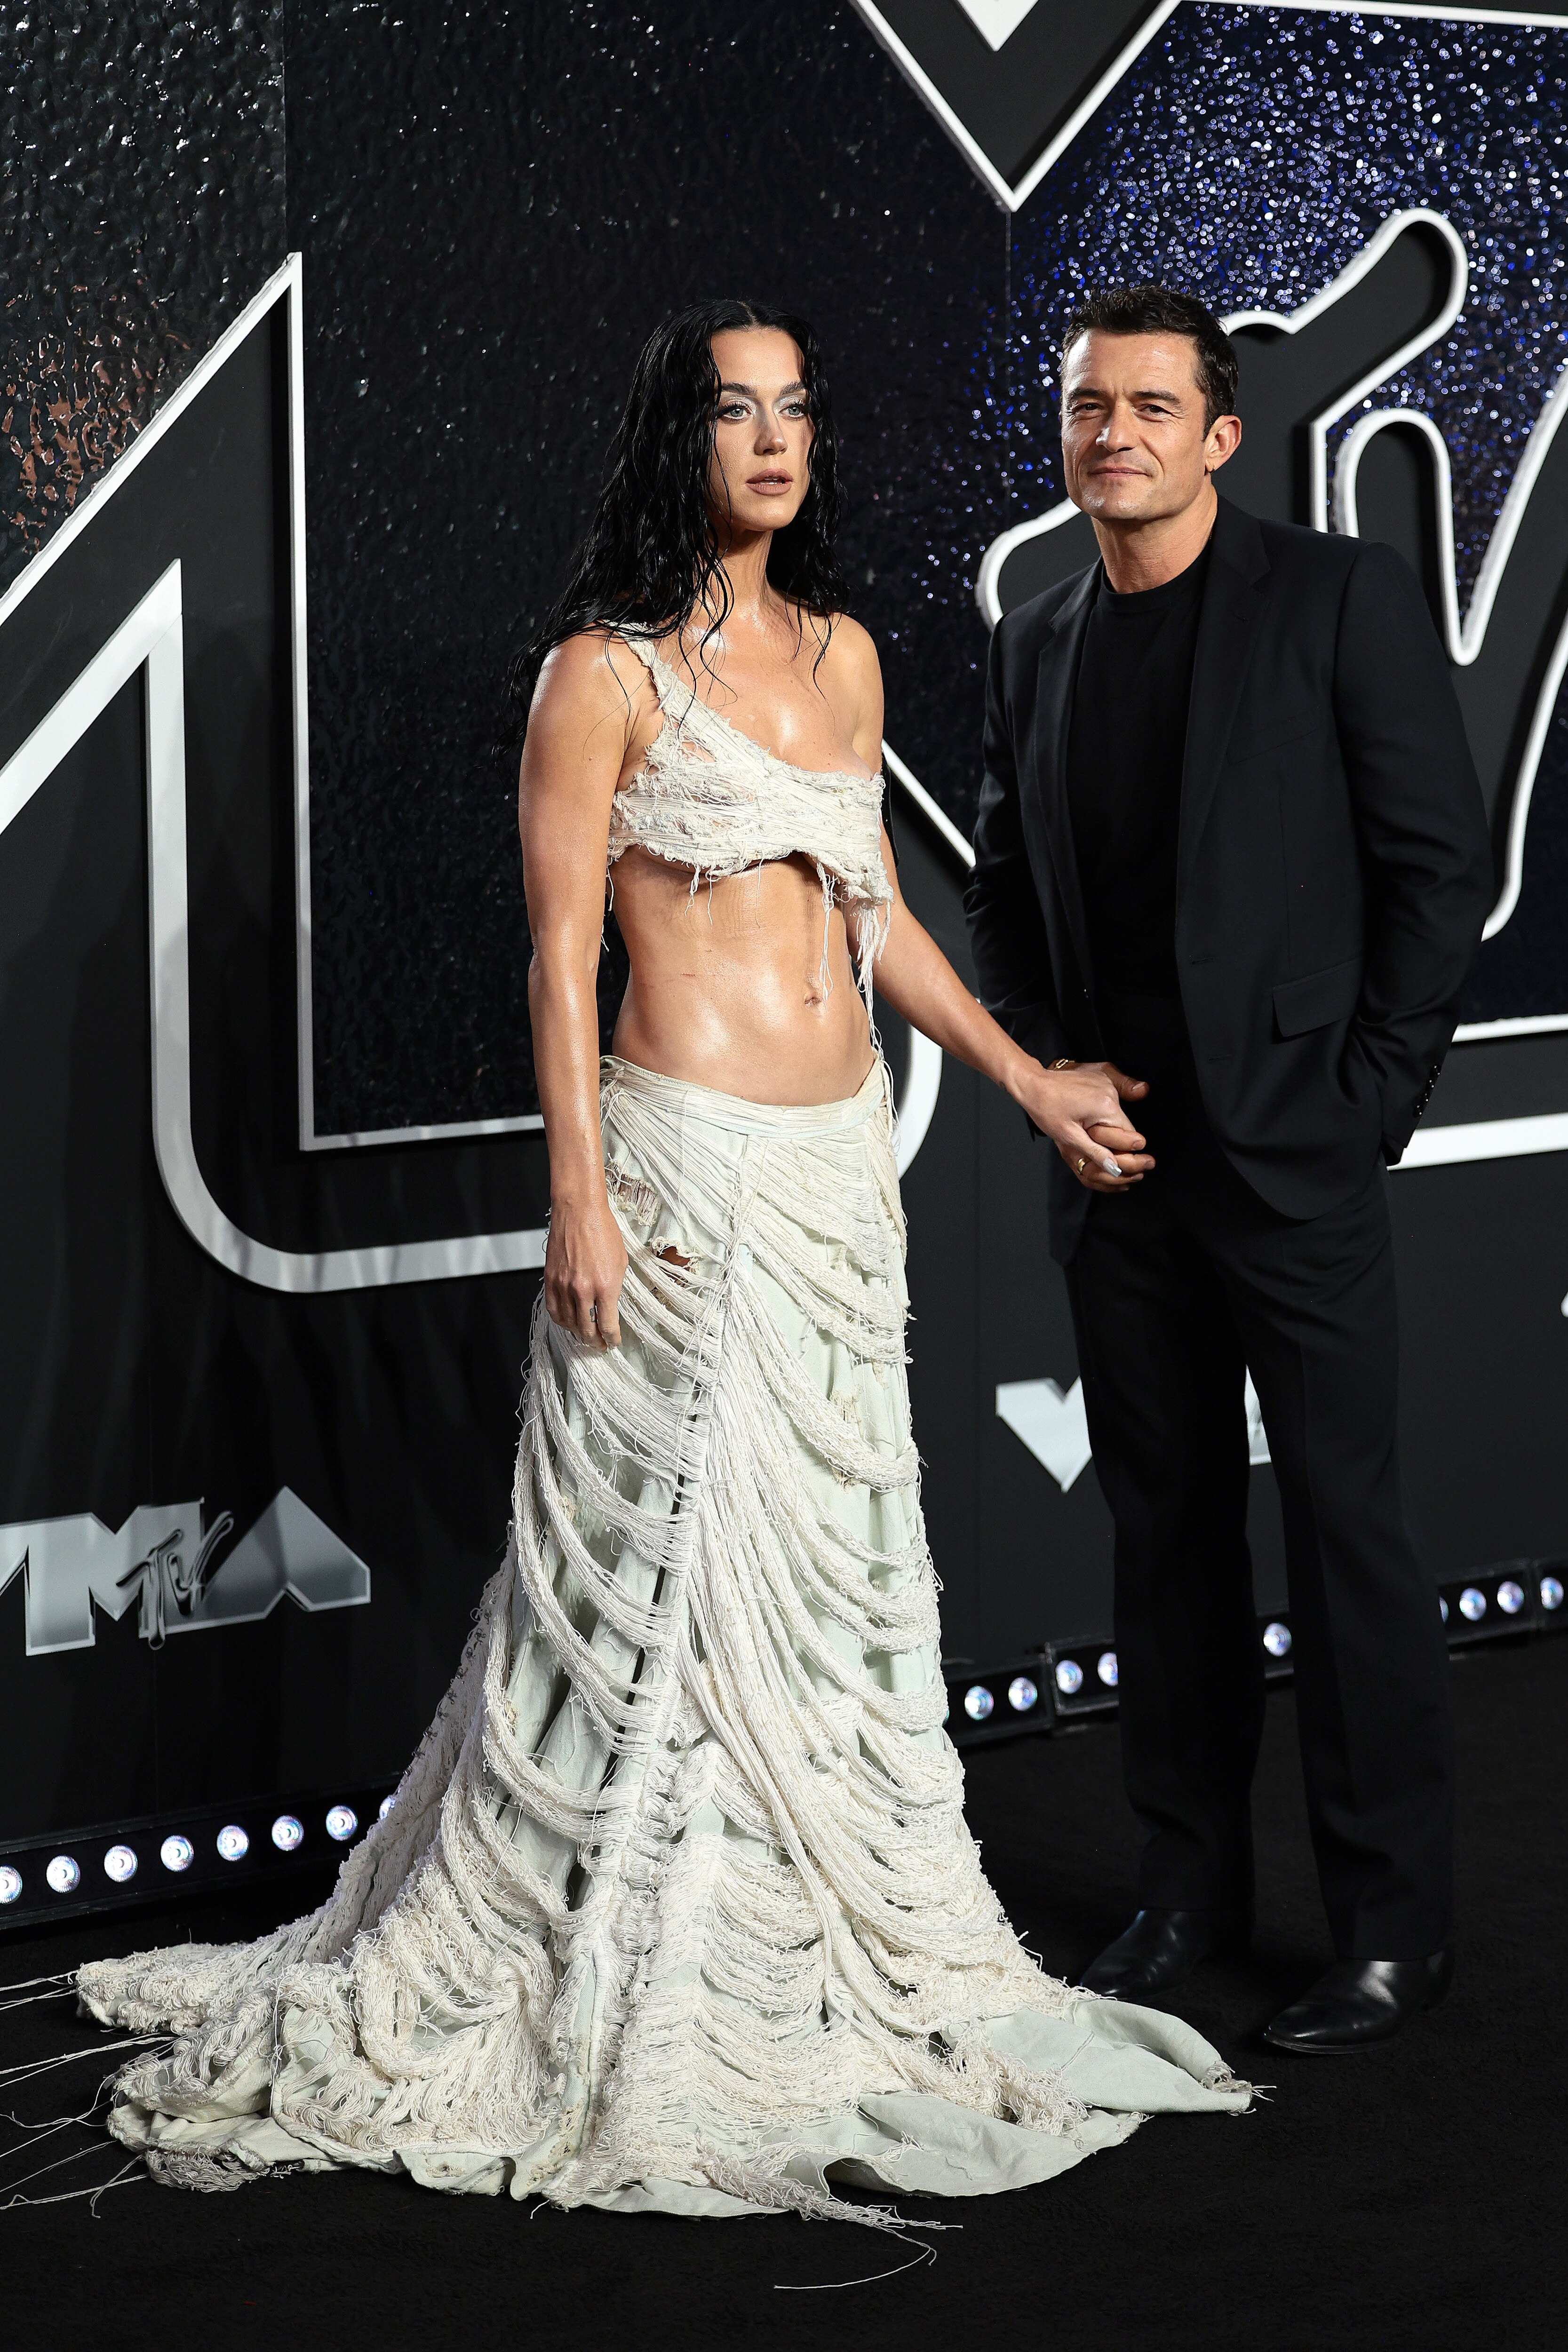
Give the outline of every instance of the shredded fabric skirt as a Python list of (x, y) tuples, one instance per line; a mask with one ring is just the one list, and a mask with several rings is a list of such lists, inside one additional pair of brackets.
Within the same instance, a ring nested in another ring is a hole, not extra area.
[(789, 2208), (867, 2221), (889, 2217), (839, 2188), (963, 2196), (1038, 2182), (1124, 2137), (1151, 2111), (1242, 2111), (1251, 2094), (1180, 2020), (1093, 1997), (1046, 1976), (1020, 1946), (986, 1881), (963, 1815), (961, 1765), (944, 1731), (936, 1585), (923, 1532), (905, 1376), (903, 1235), (884, 1066), (850, 1100), (811, 1108), (759, 1107), (607, 1060), (601, 1111), (609, 1194), (629, 1250), (618, 1350), (583, 1345), (537, 1313), (506, 1561), (485, 1591), (460, 1667), (385, 1816), (350, 1854), (323, 1908), (251, 1946), (184, 1946), (81, 1969), (80, 2000), (103, 2023), (163, 2040), (119, 2075), (110, 2126), (162, 2181), (216, 2189), (279, 2167), (400, 2168), (432, 2187), (634, 2210), (722, 2215)]

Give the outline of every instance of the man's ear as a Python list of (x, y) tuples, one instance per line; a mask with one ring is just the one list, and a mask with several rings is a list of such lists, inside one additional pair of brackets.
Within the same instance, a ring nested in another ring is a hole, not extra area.
[(1242, 438), (1242, 421), (1237, 415), (1223, 415), (1215, 419), (1207, 435), (1205, 444), (1205, 466), (1210, 474), (1216, 471), (1233, 456)]

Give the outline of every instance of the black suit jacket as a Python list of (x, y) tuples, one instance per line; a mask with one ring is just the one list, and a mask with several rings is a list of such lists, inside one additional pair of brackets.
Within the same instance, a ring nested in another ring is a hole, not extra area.
[[(1182, 998), (1204, 1101), (1218, 1139), (1244, 1179), (1279, 1213), (1305, 1220), (1352, 1195), (1378, 1161), (1401, 1156), (1440, 1071), (1494, 886), (1488, 824), (1445, 658), (1414, 574), (1387, 546), (1259, 520), (1220, 499), (1197, 633), (1180, 809), (1175, 945)], [(975, 866), (965, 898), (982, 999), (1015, 1037), (1042, 1061), (1103, 1055), (1064, 774), (1073, 691), (1089, 612), (1103, 573), (1100, 564), (1004, 615), (992, 638)], [(1069, 1258), (1089, 1199), (1052, 1152), (1052, 1254)]]

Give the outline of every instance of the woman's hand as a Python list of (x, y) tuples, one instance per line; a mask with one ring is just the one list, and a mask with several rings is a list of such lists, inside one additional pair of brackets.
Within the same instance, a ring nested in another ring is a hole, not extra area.
[(1108, 1061), (1077, 1064), (1065, 1068), (1047, 1068), (1032, 1060), (1010, 1089), (1038, 1129), (1049, 1137), (1080, 1183), (1092, 1192), (1110, 1192), (1123, 1190), (1154, 1167), (1154, 1160), (1142, 1150), (1146, 1139), (1131, 1125), (1121, 1108), (1122, 1099), (1139, 1100), (1148, 1093), (1147, 1082), (1131, 1078)]
[(544, 1293), (547, 1311), (553, 1322), (583, 1340), (607, 1349), (620, 1345), (618, 1303), (629, 1258), (621, 1234), (602, 1191), (597, 1201), (584, 1206), (552, 1202), (545, 1257)]

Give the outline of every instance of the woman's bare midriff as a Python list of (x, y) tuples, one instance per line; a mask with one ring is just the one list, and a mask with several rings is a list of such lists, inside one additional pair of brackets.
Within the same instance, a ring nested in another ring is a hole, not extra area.
[(823, 972), (823, 892), (815, 866), (799, 856), (692, 887), (692, 874), (639, 849), (631, 849), (613, 867), (614, 908), (629, 956), (632, 974), (616, 1027), (613, 1050), (625, 1059), (677, 1079), (758, 1103), (806, 1106), (845, 1099), (856, 1094), (874, 1064), (868, 1022), (851, 960), (844, 915), (837, 906), (828, 919), (826, 973)]

